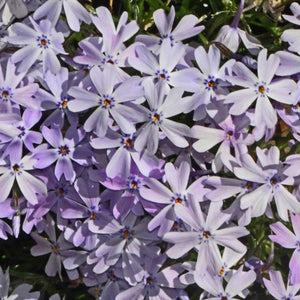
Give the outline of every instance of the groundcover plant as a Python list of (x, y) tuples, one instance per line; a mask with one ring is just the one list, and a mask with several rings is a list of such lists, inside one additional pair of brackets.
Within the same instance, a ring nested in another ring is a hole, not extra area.
[(109, 300), (266, 299), (293, 300), (300, 298), (300, 212), (300, 3), (288, 1), (160, 1), (111, 1), (105, 7), (101, 1), (57, 0), (0, 0), (0, 299), (94, 299)]

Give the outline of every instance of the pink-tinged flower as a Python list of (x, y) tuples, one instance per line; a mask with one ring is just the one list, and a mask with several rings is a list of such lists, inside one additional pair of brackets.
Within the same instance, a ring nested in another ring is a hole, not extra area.
[(204, 26), (195, 26), (199, 23), (199, 19), (195, 16), (190, 14), (183, 17), (179, 22), (176, 27), (172, 30), (174, 22), (175, 16), (175, 9), (172, 5), (170, 11), (168, 17), (163, 9), (159, 9), (154, 12), (153, 15), (154, 22), (159, 32), (160, 37), (149, 35), (141, 35), (137, 36), (136, 41), (141, 42), (146, 45), (146, 47), (150, 49), (154, 52), (158, 52), (163, 41), (168, 41), (169, 46), (173, 46), (175, 44), (198, 34), (204, 30)]
[(274, 234), (269, 236), (271, 240), (281, 245), (282, 247), (290, 249), (295, 249), (293, 253), (289, 263), (290, 273), (290, 280), (292, 284), (300, 284), (300, 271), (299, 273), (300, 267), (300, 215), (291, 214), (291, 221), (294, 233), (290, 231), (287, 227), (280, 222), (275, 223), (270, 225), (270, 227)]
[(165, 166), (165, 173), (166, 179), (170, 187), (170, 189), (156, 179), (152, 178), (146, 179), (144, 181), (144, 186), (140, 188), (140, 193), (143, 198), (151, 202), (163, 205), (163, 207), (160, 212), (155, 215), (149, 223), (148, 229), (152, 231), (159, 226), (158, 235), (160, 237), (171, 230), (174, 224), (178, 225), (178, 219), (184, 220), (184, 216), (187, 212), (182, 207), (187, 207), (190, 195), (197, 197), (198, 201), (202, 201), (206, 191), (202, 184), (203, 177), (195, 181), (188, 187), (188, 183), (190, 175), (190, 165), (186, 162), (182, 162), (178, 168), (175, 168), (172, 163), (167, 163)]
[(295, 213), (300, 213), (300, 203), (293, 194), (290, 193), (284, 186), (294, 185), (294, 178), (286, 175), (282, 164), (279, 159), (280, 152), (277, 147), (274, 146), (269, 149), (265, 149), (263, 150), (257, 147), (256, 150), (258, 160), (257, 164), (249, 154), (245, 154), (241, 156), (242, 167), (233, 167), (234, 174), (239, 178), (249, 182), (258, 184), (258, 187), (254, 190), (250, 191), (242, 196), (241, 201), (241, 208), (243, 209), (250, 208), (252, 217), (258, 217), (265, 213), (268, 208), (270, 208), (270, 203), (274, 198), (279, 217), (284, 221), (288, 221), (288, 210), (289, 210)]
[(259, 51), (262, 46), (259, 40), (239, 28), (238, 27), (240, 20), (244, 7), (244, 0), (241, 0), (239, 8), (233, 21), (230, 25), (226, 25), (222, 26), (215, 40), (223, 44), (227, 47), (233, 52), (235, 53), (238, 49), (241, 40), (245, 46), (249, 51), (252, 54), (256, 55)]
[(22, 46), (22, 48), (14, 53), (11, 58), (13, 63), (18, 63), (18, 71), (21, 72), (27, 71), (37, 60), (42, 61), (43, 67), (43, 73), (49, 70), (53, 73), (57, 73), (61, 66), (56, 54), (67, 54), (63, 48), (64, 37), (62, 33), (55, 30), (54, 25), (48, 20), (42, 20), (38, 25), (30, 16), (29, 18), (33, 28), (30, 27), (22, 23), (14, 23), (10, 28), (8, 41), (12, 44)]
[(47, 189), (45, 183), (35, 177), (28, 172), (34, 169), (34, 163), (36, 163), (36, 159), (33, 159), (31, 155), (27, 155), (22, 158), (22, 151), (16, 151), (14, 152), (10, 152), (8, 156), (4, 159), (5, 165), (0, 167), (0, 174), (2, 174), (0, 178), (0, 203), (7, 199), (11, 190), (15, 188), (13, 186), (16, 181), (21, 192), (28, 202), (32, 204), (37, 204), (40, 197), (47, 195)]
[[(282, 40), (287, 42), (291, 45), (290, 46), (287, 50), (298, 53), (300, 56), (300, 29), (286, 29), (281, 36)], [(296, 2), (295, 2), (290, 5), (291, 12), (292, 10), (293, 15), (283, 15), (283, 18), (290, 22), (299, 26), (300, 26), (300, 4)]]
[(145, 118), (140, 107), (132, 102), (142, 97), (144, 93), (143, 88), (140, 84), (140, 78), (136, 76), (131, 77), (120, 83), (117, 81), (116, 70), (109, 66), (102, 71), (96, 66), (91, 69), (90, 74), (91, 80), (97, 91), (97, 93), (92, 92), (79, 87), (72, 86), (69, 91), (68, 94), (76, 99), (69, 101), (68, 108), (73, 112), (81, 112), (91, 108), (96, 107), (96, 109), (86, 120), (83, 127), (85, 131), (89, 132), (94, 131), (100, 137), (104, 137), (107, 131), (110, 115), (116, 122), (122, 131), (128, 134), (135, 132), (135, 128), (134, 124), (138, 122), (142, 122)]
[(35, 20), (39, 20), (43, 18), (47, 18), (55, 26), (61, 14), (62, 10), (63, 10), (66, 16), (66, 19), (69, 26), (73, 31), (79, 31), (81, 22), (82, 21), (90, 25), (91, 20), (90, 16), (86, 9), (76, 0), (50, 0), (42, 4), (39, 8), (35, 10), (33, 16)]
[(45, 271), (47, 275), (52, 277), (58, 274), (61, 279), (62, 279), (61, 271), (61, 267), (62, 261), (67, 255), (67, 250), (72, 249), (73, 245), (64, 240), (63, 233), (61, 233), (57, 240), (55, 229), (55, 223), (48, 214), (45, 226), (45, 231), (49, 238), (47, 239), (33, 232), (32, 231), (31, 236), (37, 244), (31, 248), (31, 255), (35, 256), (39, 256), (47, 254), (51, 254), (45, 267)]
[(225, 103), (233, 103), (228, 113), (235, 115), (240, 115), (245, 112), (255, 100), (256, 102), (254, 116), (254, 126), (261, 126), (265, 125), (269, 129), (273, 129), (277, 121), (277, 117), (276, 112), (271, 103), (270, 98), (276, 101), (291, 105), (297, 102), (295, 98), (290, 94), (297, 89), (296, 83), (290, 79), (282, 79), (272, 80), (279, 66), (280, 62), (280, 58), (272, 53), (267, 60), (267, 50), (264, 49), (259, 52), (258, 59), (257, 76), (240, 62), (236, 62), (232, 69), (234, 76), (226, 76), (227, 80), (235, 85), (246, 87), (243, 89), (232, 92), (226, 97)]
[(72, 160), (80, 165), (88, 166), (91, 157), (91, 152), (87, 144), (80, 144), (84, 138), (85, 134), (83, 130), (77, 129), (71, 126), (66, 133), (64, 138), (59, 128), (54, 128), (50, 129), (44, 126), (42, 129), (43, 136), (52, 147), (51, 149), (42, 149), (35, 152), (34, 157), (38, 161), (34, 164), (36, 168), (43, 169), (49, 166), (55, 162), (57, 162), (55, 168), (55, 177), (59, 180), (63, 174), (66, 179), (71, 182), (75, 181), (76, 173), (73, 166)]
[(196, 283), (211, 295), (206, 300), (237, 300), (236, 296), (239, 294), (255, 281), (256, 277), (256, 273), (252, 270), (246, 272), (242, 271), (243, 267), (242, 265), (237, 271), (233, 273), (227, 284), (225, 288), (223, 286), (223, 279), (217, 274), (212, 274), (211, 272), (207, 272), (201, 277), (196, 276)]
[(179, 88), (173, 88), (166, 96), (161, 85), (157, 86), (151, 81), (145, 81), (143, 84), (145, 91), (145, 96), (150, 108), (145, 108), (145, 114), (148, 121), (139, 129), (135, 143), (135, 148), (137, 151), (141, 151), (146, 148), (151, 154), (155, 154), (158, 148), (160, 139), (160, 131), (174, 144), (179, 147), (183, 148), (189, 145), (185, 137), (190, 135), (190, 129), (187, 125), (168, 119), (181, 113), (184, 109), (184, 104), (185, 100), (182, 99), (183, 90)]
[(289, 299), (298, 300), (300, 299), (300, 295), (296, 295), (300, 288), (300, 284), (299, 283), (295, 284), (292, 284), (288, 283), (286, 288), (280, 272), (281, 271), (277, 271), (271, 270), (269, 273), (270, 280), (263, 278), (263, 281), (270, 294), (276, 299), (278, 300)]
[(34, 97), (39, 88), (37, 83), (33, 83), (23, 84), (22, 81), (26, 76), (26, 72), (21, 72), (17, 73), (15, 64), (12, 63), (11, 59), (8, 59), (5, 69), (0, 63), (0, 112), (5, 112), (3, 113), (11, 112), (14, 105), (17, 104), (27, 108), (36, 109), (39, 107), (39, 103)]
[(182, 256), (194, 248), (198, 251), (196, 266), (196, 274), (201, 276), (206, 272), (207, 268), (211, 261), (216, 261), (219, 255), (219, 251), (218, 245), (228, 248), (239, 253), (245, 253), (246, 247), (237, 239), (250, 233), (244, 227), (238, 226), (223, 226), (229, 220), (230, 215), (222, 212), (220, 208), (220, 203), (216, 202), (211, 202), (207, 216), (202, 212), (199, 203), (194, 198), (190, 198), (187, 203), (188, 207), (182, 207), (182, 212), (185, 211), (181, 216), (183, 221), (190, 226), (191, 231), (181, 232), (171, 232), (167, 233), (163, 236), (163, 240), (175, 244), (169, 248), (166, 253), (171, 258), (176, 259)]

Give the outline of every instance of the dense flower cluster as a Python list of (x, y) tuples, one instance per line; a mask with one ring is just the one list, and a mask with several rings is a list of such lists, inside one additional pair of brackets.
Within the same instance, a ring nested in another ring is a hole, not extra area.
[[(0, 239), (7, 239), (9, 235), (19, 236), (21, 229), (37, 243), (30, 249), (33, 256), (49, 255), (44, 272), (49, 276), (66, 274), (71, 279), (82, 279), (88, 290), (97, 299), (107, 300), (148, 299), (189, 299), (186, 288), (194, 283), (202, 291), (201, 298), (226, 300), (251, 297), (251, 285), (258, 279), (275, 299), (300, 299), (296, 294), (300, 286), (300, 154), (293, 152), (286, 155), (277, 146), (263, 147), (261, 142), (271, 140), (280, 122), (288, 124), (294, 138), (289, 141), (290, 148), (300, 141), (300, 29), (287, 29), (281, 38), (290, 45), (287, 50), (268, 55), (257, 39), (237, 27), (244, 5), (243, 0), (232, 24), (224, 26), (208, 49), (200, 45), (193, 47), (183, 41), (199, 34), (204, 28), (193, 14), (185, 16), (174, 27), (175, 11), (173, 6), (168, 15), (162, 9), (156, 10), (153, 17), (159, 36), (137, 35), (139, 28), (135, 21), (129, 21), (125, 11), (116, 26), (108, 9), (100, 6), (92, 15), (76, 0), (20, 1), (0, 0), (0, 24), (6, 28), (0, 36), (1, 48), (17, 48), (13, 53), (2, 51), (0, 62)], [(281, 273), (273, 269), (262, 280), (260, 269), (264, 263), (253, 264), (247, 253), (248, 227), (252, 220), (264, 215), (272, 220), (270, 240), (294, 251), (289, 264), (288, 287), (284, 285)], [(92, 35), (80, 41), (76, 57), (69, 57), (63, 44), (72, 31), (79, 31), (82, 21), (95, 27), (100, 35)], [(39, 292), (30, 292), (31, 286), (24, 284), (14, 290), (15, 299), (38, 299)], [(0, 269), (0, 296), (8, 300), (9, 275)], [(292, 15), (284, 15), (285, 19), (299, 26), (300, 5), (294, 2), (291, 6)], [(241, 40), (254, 58), (236, 55)], [(219, 49), (225, 46), (232, 51), (232, 59), (226, 59)], [(293, 232), (285, 224), (292, 222)], [(59, 294), (50, 299), (60, 299)]]

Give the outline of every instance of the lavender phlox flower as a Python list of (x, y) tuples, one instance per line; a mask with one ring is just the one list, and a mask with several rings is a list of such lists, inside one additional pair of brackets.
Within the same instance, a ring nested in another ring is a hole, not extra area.
[(296, 295), (300, 288), (300, 284), (299, 283), (295, 284), (288, 283), (286, 287), (282, 278), (281, 272), (280, 271), (270, 270), (269, 275), (270, 279), (263, 278), (263, 281), (270, 294), (275, 298), (273, 299), (283, 300), (287, 300), (289, 299), (294, 300), (298, 300), (300, 299), (300, 295)]
[(69, 122), (69, 123), (73, 125), (77, 122), (77, 115), (69, 110), (68, 105), (70, 98), (67, 93), (69, 89), (74, 83), (69, 73), (67, 68), (61, 68), (58, 73), (54, 74), (49, 71), (46, 72), (45, 77), (45, 82), (50, 93), (43, 89), (39, 89), (36, 94), (36, 98), (40, 99), (41, 103), (41, 110), (45, 111), (52, 110), (54, 111), (42, 122), (44, 126), (58, 127), (62, 129), (64, 122), (66, 116)]
[(64, 11), (66, 18), (68, 24), (71, 29), (78, 32), (80, 29), (80, 25), (82, 21), (88, 24), (92, 22), (89, 14), (85, 8), (81, 5), (79, 1), (75, 0), (49, 0), (43, 4), (34, 12), (33, 16), (35, 20), (39, 20), (45, 18), (49, 20), (55, 26), (61, 14), (62, 10)]
[(145, 256), (144, 258), (143, 275), (142, 280), (132, 287), (122, 292), (117, 295), (116, 300), (123, 300), (130, 299), (141, 300), (146, 298), (150, 300), (159, 299), (169, 300), (178, 298), (179, 296), (183, 295), (183, 288), (186, 286), (179, 281), (179, 275), (183, 270), (181, 264), (177, 264), (164, 268), (161, 267), (167, 257), (165, 254), (159, 254), (155, 257), (151, 257)]
[(112, 299), (113, 296), (114, 300), (120, 292), (129, 288), (129, 284), (125, 281), (122, 267), (121, 263), (118, 263), (114, 266), (109, 268), (105, 273), (101, 274), (95, 274), (92, 270), (90, 266), (87, 266), (83, 271), (84, 274), (83, 281), (86, 286), (89, 287), (88, 292), (96, 298), (94, 299), (108, 300)]
[(8, 41), (12, 44), (23, 47), (17, 51), (12, 55), (11, 59), (13, 63), (19, 63), (17, 70), (21, 72), (27, 71), (37, 60), (43, 62), (43, 73), (49, 70), (53, 73), (57, 73), (61, 66), (56, 54), (67, 54), (64, 50), (62, 45), (64, 41), (63, 33), (55, 31), (54, 24), (47, 20), (41, 20), (39, 24), (34, 21), (30, 16), (29, 18), (33, 28), (30, 27), (22, 23), (14, 23), (10, 28)]
[(62, 232), (58, 238), (56, 238), (55, 223), (51, 217), (47, 215), (45, 227), (45, 232), (48, 236), (48, 239), (39, 235), (34, 232), (31, 233), (31, 237), (34, 239), (37, 244), (31, 248), (31, 255), (35, 256), (39, 256), (47, 254), (51, 254), (45, 267), (45, 271), (47, 275), (52, 277), (58, 274), (61, 280), (62, 280), (61, 270), (61, 266), (63, 258), (66, 255), (67, 251), (74, 246), (70, 243), (66, 242), (63, 236)]
[[(282, 40), (289, 43), (290, 45), (288, 49), (290, 51), (298, 53), (300, 56), (300, 36), (299, 38), (300, 33), (300, 29), (286, 29), (281, 36)], [(290, 22), (299, 26), (300, 26), (300, 20), (299, 22), (300, 12), (300, 4), (295, 2), (290, 5), (291, 12), (292, 10), (293, 15), (283, 15), (283, 18)]]
[(174, 73), (170, 81), (171, 85), (184, 88), (187, 91), (194, 93), (192, 97), (188, 101), (186, 110), (189, 111), (194, 110), (194, 120), (199, 120), (204, 118), (206, 114), (206, 106), (214, 99), (218, 100), (224, 98), (228, 93), (227, 87), (229, 84), (225, 78), (225, 71), (233, 65), (234, 61), (230, 60), (222, 66), (220, 68), (220, 63), (221, 57), (219, 49), (213, 45), (209, 47), (208, 54), (202, 46), (195, 49), (195, 58), (198, 68), (186, 68)]
[(262, 47), (260, 41), (245, 31), (242, 30), (238, 27), (240, 20), (244, 7), (244, 0), (240, 0), (240, 5), (233, 21), (230, 25), (223, 25), (220, 30), (215, 40), (223, 44), (229, 48), (232, 52), (237, 52), (241, 40), (245, 46), (249, 51), (252, 54), (256, 55)]
[(198, 34), (204, 30), (204, 26), (195, 26), (199, 23), (199, 19), (195, 16), (190, 14), (183, 17), (179, 22), (176, 27), (172, 30), (174, 22), (175, 16), (175, 9), (172, 4), (169, 14), (167, 16), (163, 9), (159, 9), (153, 12), (153, 16), (154, 22), (159, 32), (160, 37), (155, 36), (151, 35), (139, 35), (135, 38), (137, 42), (141, 42), (146, 45), (146, 47), (150, 49), (155, 53), (159, 52), (161, 43), (165, 40), (172, 46), (175, 44)]
[(10, 152), (8, 156), (4, 160), (6, 165), (0, 166), (0, 174), (2, 174), (0, 178), (0, 202), (3, 202), (9, 195), (11, 190), (15, 189), (13, 186), (16, 181), (19, 188), (26, 200), (33, 204), (37, 204), (40, 197), (47, 195), (47, 189), (45, 183), (39, 179), (30, 174), (30, 171), (34, 169), (34, 164), (36, 163), (36, 159), (33, 159), (32, 155), (28, 154), (22, 157), (22, 151), (16, 151), (14, 152)]
[(88, 132), (93, 131), (100, 137), (102, 137), (106, 134), (108, 126), (108, 121), (111, 115), (124, 133), (133, 133), (135, 129), (134, 123), (140, 122), (144, 120), (144, 116), (138, 106), (132, 102), (143, 96), (143, 88), (140, 84), (140, 78), (136, 76), (131, 77), (121, 83), (117, 81), (115, 68), (107, 67), (102, 71), (96, 66), (89, 71), (91, 79), (98, 93), (91, 92), (79, 87), (71, 87), (68, 94), (76, 99), (70, 100), (68, 107), (73, 112), (81, 112), (91, 108), (96, 107), (96, 110), (88, 117), (83, 126), (84, 130)]
[(188, 126), (169, 119), (170, 118), (181, 113), (184, 109), (184, 101), (182, 98), (183, 90), (179, 88), (173, 88), (166, 96), (161, 85), (157, 86), (151, 81), (144, 81), (143, 85), (145, 90), (145, 95), (147, 102), (149, 105), (149, 109), (145, 108), (145, 112), (147, 120), (139, 130), (137, 133), (137, 137), (135, 143), (135, 148), (137, 151), (141, 151), (146, 148), (151, 154), (155, 154), (158, 148), (160, 139), (160, 131), (174, 144), (179, 147), (183, 148), (189, 145), (185, 137), (190, 135), (190, 129)]
[(163, 42), (161, 46), (161, 50), (158, 57), (151, 52), (146, 46), (142, 45), (137, 45), (135, 51), (137, 56), (130, 56), (128, 59), (129, 64), (135, 69), (141, 72), (145, 80), (152, 80), (154, 83), (163, 85), (166, 94), (170, 89), (169, 84), (172, 84), (172, 77), (174, 73), (174, 70), (185, 52), (184, 46), (178, 43), (171, 47), (168, 42)]
[(110, 151), (109, 156), (109, 161), (106, 167), (106, 173), (108, 177), (113, 178), (119, 176), (126, 178), (130, 175), (131, 161), (133, 160), (137, 166), (139, 170), (144, 176), (148, 176), (155, 166), (157, 167), (161, 165), (161, 160), (146, 151), (145, 150), (142, 154), (134, 150), (134, 143), (136, 138), (136, 134), (121, 134), (115, 131), (109, 130), (106, 136), (101, 138), (96, 138), (92, 139), (90, 143), (93, 148), (98, 149), (109, 149), (118, 148), (114, 151)]
[(197, 276), (202, 276), (206, 271), (209, 264), (217, 259), (219, 250), (218, 245), (228, 248), (239, 253), (245, 253), (246, 247), (237, 238), (247, 235), (248, 231), (243, 226), (229, 226), (222, 228), (231, 216), (222, 212), (221, 209), (222, 203), (218, 202), (211, 202), (207, 216), (201, 211), (200, 204), (191, 196), (188, 202), (188, 207), (182, 207), (183, 212), (185, 209), (185, 214), (182, 214), (181, 219), (191, 227), (191, 231), (181, 232), (171, 232), (167, 233), (163, 236), (163, 240), (175, 244), (169, 248), (166, 253), (171, 258), (176, 259), (182, 256), (194, 248), (198, 251), (196, 266), (196, 272)]
[(285, 175), (283, 165), (280, 161), (279, 158), (280, 153), (278, 147), (273, 146), (269, 149), (264, 149), (256, 148), (256, 153), (258, 158), (258, 162), (257, 164), (249, 154), (244, 154), (241, 159), (242, 163), (242, 167), (234, 167), (234, 173), (236, 177), (260, 185), (255, 190), (243, 195), (241, 199), (241, 209), (251, 208), (251, 213), (252, 217), (258, 217), (265, 213), (272, 200), (274, 199), (279, 217), (284, 221), (288, 221), (288, 210), (289, 210), (295, 213), (300, 213), (300, 204), (296, 197), (285, 188), (286, 185), (294, 185), (294, 178)]
[(34, 83), (23, 84), (22, 80), (26, 77), (26, 72), (16, 72), (16, 66), (12, 63), (11, 59), (7, 59), (6, 68), (0, 63), (0, 112), (12, 112), (12, 106), (15, 104), (21, 105), (21, 106), (33, 109), (37, 109), (39, 107), (39, 103), (33, 97), (38, 90), (38, 84)]
[(21, 300), (23, 299), (38, 300), (40, 296), (40, 292), (30, 292), (31, 288), (32, 290), (32, 285), (26, 284), (26, 283), (19, 285), (8, 295), (9, 293), (10, 284), (9, 267), (4, 273), (1, 267), (0, 268), (0, 295), (1, 299), (6, 300)]
[(216, 300), (218, 299), (223, 300), (223, 299), (227, 300), (231, 299), (233, 300), (237, 300), (236, 296), (239, 294), (250, 285), (255, 281), (256, 275), (253, 270), (246, 271), (248, 272), (243, 271), (243, 265), (237, 271), (233, 273), (227, 284), (225, 288), (223, 286), (223, 280), (218, 275), (208, 272), (198, 280), (196, 275), (196, 283), (211, 295), (206, 300)]
[(290, 273), (290, 280), (291, 284), (299, 284), (300, 282), (299, 265), (300, 267), (300, 233), (299, 229), (300, 219), (300, 214), (290, 214), (292, 226), (294, 233), (291, 231), (284, 225), (280, 221), (270, 225), (270, 227), (274, 234), (270, 235), (269, 238), (273, 241), (281, 245), (282, 247), (290, 249), (295, 249), (292, 255), (289, 263)]
[(178, 168), (175, 168), (172, 163), (167, 163), (165, 166), (165, 176), (167, 181), (170, 186), (170, 190), (162, 183), (156, 179), (152, 178), (146, 179), (144, 181), (145, 185), (140, 190), (141, 196), (148, 201), (164, 205), (160, 212), (155, 215), (149, 223), (148, 229), (152, 231), (159, 226), (158, 235), (160, 237), (171, 230), (175, 223), (176, 217), (184, 220), (184, 215), (187, 211), (182, 208), (186, 207), (189, 200), (188, 195), (194, 195), (198, 201), (202, 201), (203, 197), (206, 192), (202, 184), (203, 178), (196, 179), (189, 187), (188, 184), (190, 173), (190, 165), (186, 162), (182, 162)]
[(1, 13), (0, 13), (4, 24), (6, 25), (10, 23), (14, 17), (19, 18), (17, 19), (24, 18), (28, 14), (28, 10), (25, 3), (23, 1), (17, 0), (2, 0), (0, 3)]
[(130, 214), (119, 223), (113, 218), (106, 226), (102, 228), (95, 226), (91, 223), (89, 227), (92, 232), (103, 234), (106, 234), (107, 240), (99, 245), (97, 249), (90, 254), (91, 263), (95, 263), (93, 270), (96, 273), (104, 273), (110, 266), (114, 266), (121, 258), (125, 279), (132, 285), (141, 280), (142, 276), (141, 257), (141, 250), (151, 243), (157, 240), (156, 232), (149, 232), (147, 229), (147, 225), (150, 219), (146, 217), (142, 219), (137, 218), (134, 214)]
[(8, 142), (5, 152), (9, 153), (11, 151), (22, 151), (23, 144), (29, 151), (33, 152), (34, 148), (33, 144), (40, 144), (43, 139), (41, 133), (34, 131), (29, 130), (41, 119), (42, 114), (39, 110), (25, 109), (22, 116), (21, 120), (17, 122), (12, 119), (10, 122), (1, 122), (0, 134), (1, 133), (7, 136), (6, 142)]
[(216, 153), (215, 158), (213, 162), (212, 169), (215, 172), (219, 171), (223, 164), (230, 170), (232, 170), (232, 166), (231, 161), (232, 159), (231, 150), (233, 147), (235, 154), (236, 158), (239, 154), (243, 143), (244, 146), (254, 144), (254, 139), (251, 134), (248, 134), (246, 128), (249, 124), (247, 118), (238, 118), (236, 121), (233, 117), (229, 115), (226, 119), (218, 124), (213, 124), (219, 127), (206, 127), (198, 125), (194, 125), (191, 130), (192, 136), (195, 138), (199, 139), (197, 142), (193, 143), (193, 147), (196, 151), (200, 152), (204, 152), (221, 143)]
[[(232, 115), (239, 115), (245, 112), (249, 107), (256, 100), (254, 119), (254, 125), (256, 126), (264, 124), (269, 129), (273, 129), (277, 121), (277, 116), (275, 111), (269, 98), (287, 104), (296, 104), (296, 99), (292, 96), (292, 92), (297, 89), (296, 83), (290, 79), (281, 79), (273, 80), (274, 74), (275, 74), (280, 62), (280, 58), (272, 53), (267, 60), (267, 49), (260, 50), (258, 57), (258, 76), (257, 76), (241, 63), (237, 62), (233, 67), (234, 76), (226, 76), (227, 80), (233, 84), (242, 86), (247, 88), (230, 93), (226, 98), (225, 103), (233, 103), (229, 111)], [(240, 100), (242, 97), (243, 101)]]
[(68, 129), (64, 137), (63, 137), (60, 129), (56, 128), (52, 128), (50, 129), (44, 126), (42, 128), (42, 133), (47, 142), (49, 143), (52, 148), (48, 149), (44, 149), (35, 152), (34, 157), (38, 160), (35, 164), (35, 168), (43, 169), (51, 165), (56, 161), (55, 170), (55, 177), (59, 180), (63, 174), (68, 181), (73, 182), (76, 176), (76, 173), (74, 169), (73, 162), (77, 163), (80, 165), (86, 166), (89, 164), (91, 157), (91, 152), (87, 144), (81, 144), (85, 136), (85, 132), (81, 129), (77, 129), (73, 126)]

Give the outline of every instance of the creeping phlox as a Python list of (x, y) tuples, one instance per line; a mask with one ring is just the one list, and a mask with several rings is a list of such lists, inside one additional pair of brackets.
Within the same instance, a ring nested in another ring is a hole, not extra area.
[[(209, 46), (195, 42), (204, 29), (195, 15), (186, 15), (175, 26), (175, 8), (171, 6), (169, 14), (160, 8), (153, 13), (153, 27), (157, 27), (157, 35), (137, 34), (139, 27), (136, 21), (128, 21), (128, 13), (122, 13), (117, 25), (107, 7), (99, 7), (91, 14), (78, 0), (0, 0), (0, 37), (1, 47), (0, 70), (0, 239), (5, 240), (12, 234), (16, 239), (22, 234), (28, 234), (35, 243), (30, 252), (34, 257), (48, 255), (45, 270), (46, 276), (81, 282), (94, 299), (111, 300), (145, 299), (156, 300), (189, 299), (191, 290), (202, 299), (228, 299), (252, 298), (257, 287), (277, 299), (300, 299), (296, 294), (300, 287), (300, 156), (297, 152), (300, 138), (300, 29), (291, 27), (300, 25), (300, 3), (291, 3), (291, 15), (284, 14), (283, 18), (292, 24), (282, 33), (281, 40), (287, 43), (287, 49), (272, 53), (262, 46), (261, 42), (238, 26), (245, 6), (242, 0), (231, 25), (224, 25)], [(9, 268), (4, 273), (0, 267), (0, 299), (39, 299), (40, 291), (30, 292), (37, 287), (27, 284), (18, 285), (9, 295)], [(68, 39), (83, 26), (94, 33), (78, 42), (77, 52), (70, 56)], [(274, 246), (280, 254), (283, 248), (293, 249), (285, 254), (285, 265), (274, 254)], [(246, 55), (237, 54), (241, 41)], [(66, 295), (55, 294), (48, 298), (55, 300)], [(189, 44), (185, 40), (196, 40)]]

